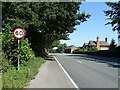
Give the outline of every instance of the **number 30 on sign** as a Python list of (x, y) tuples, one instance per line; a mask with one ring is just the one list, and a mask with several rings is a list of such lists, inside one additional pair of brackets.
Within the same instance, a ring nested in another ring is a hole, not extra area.
[(17, 39), (21, 39), (25, 36), (25, 32), (23, 28), (15, 28), (13, 33), (15, 38)]

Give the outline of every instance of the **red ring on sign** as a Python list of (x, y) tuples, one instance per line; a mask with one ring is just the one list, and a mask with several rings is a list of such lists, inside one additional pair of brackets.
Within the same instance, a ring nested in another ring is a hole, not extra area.
[[(25, 36), (25, 32), (23, 28), (15, 28), (13, 32), (13, 34), (16, 39), (21, 39)], [(22, 30), (23, 34), (23, 36), (19, 38), (20, 37), (16, 37), (16, 34), (15, 36), (14, 32), (18, 29)]]

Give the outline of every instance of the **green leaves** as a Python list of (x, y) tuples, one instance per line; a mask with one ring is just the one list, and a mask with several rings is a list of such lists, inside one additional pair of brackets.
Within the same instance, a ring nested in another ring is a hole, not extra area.
[(31, 59), (34, 59), (35, 56), (31, 48), (30, 47), (29, 42), (28, 44), (28, 39), (22, 39), (21, 42), (21, 46), (20, 51), (21, 59), (20, 57), (21, 61), (22, 63), (23, 61), (23, 65), (25, 61), (26, 62)]
[[(3, 3), (3, 18), (5, 21), (5, 23), (11, 22), (5, 19), (7, 18), (11, 19), (15, 19), (16, 24), (12, 22), (11, 26), (14, 27), (20, 26), (26, 29), (26, 36), (31, 44), (32, 49), (36, 52), (39, 52), (35, 50), (46, 48), (55, 40), (59, 40), (64, 39), (64, 40), (68, 39), (69, 34), (74, 32), (75, 28), (74, 27), (87, 20), (88, 17), (89, 19), (89, 15), (84, 13), (80, 13), (79, 9), (81, 3), (71, 2), (26, 2), (28, 3), (22, 2), (13, 2), (9, 3)], [(21, 22), (18, 22), (19, 21)]]
[(17, 57), (19, 53), (20, 55), (20, 63), (23, 64), (25, 63), (23, 62), (26, 62), (31, 59), (34, 59), (35, 55), (30, 47), (29, 42), (28, 44), (28, 39), (26, 38), (27, 39), (22, 39), (21, 42), (20, 49), (18, 49), (18, 42), (16, 38), (14, 38), (13, 33), (12, 27), (8, 24), (5, 24), (5, 30), (2, 34), (2, 45), (3, 43), (2, 48), (5, 54), (7, 59), (13, 61), (11, 62), (16, 68), (17, 64)]
[(111, 24), (113, 28), (113, 31), (116, 31), (116, 29), (119, 33), (120, 29), (120, 1), (117, 2), (108, 2), (105, 4), (109, 6), (110, 8), (111, 6), (111, 9), (106, 11), (104, 11), (105, 15), (109, 17), (108, 19), (111, 21), (106, 24)]
[(115, 49), (117, 45), (116, 44), (115, 40), (113, 39), (112, 38), (110, 45), (110, 50)]

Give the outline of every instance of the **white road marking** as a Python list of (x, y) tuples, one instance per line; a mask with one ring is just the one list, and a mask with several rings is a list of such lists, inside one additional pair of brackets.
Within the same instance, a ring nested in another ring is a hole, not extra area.
[(120, 76), (117, 77), (120, 78)]
[(78, 62), (82, 64), (82, 62), (80, 61), (76, 61)]
[(67, 76), (74, 86), (77, 90), (81, 90), (79, 88), (70, 76), (60, 63), (54, 55), (54, 57), (55, 59), (63, 71)]

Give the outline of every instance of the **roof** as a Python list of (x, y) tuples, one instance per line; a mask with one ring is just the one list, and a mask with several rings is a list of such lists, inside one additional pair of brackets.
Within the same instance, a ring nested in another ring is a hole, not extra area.
[(93, 46), (96, 45), (96, 41), (91, 40), (90, 42), (89, 40), (89, 44), (90, 46), (93, 45)]
[(71, 49), (71, 47), (77, 47), (73, 45), (67, 47), (64, 49)]
[(109, 46), (109, 43), (105, 41), (100, 41), (100, 45), (105, 46)]
[[(92, 40), (90, 41), (88, 42), (90, 43), (84, 43), (83, 47), (84, 46), (89, 46), (87, 45), (92, 46), (96, 46), (97, 44), (97, 42)], [(103, 46), (109, 46), (109, 43), (105, 41), (100, 41), (100, 45)]]

